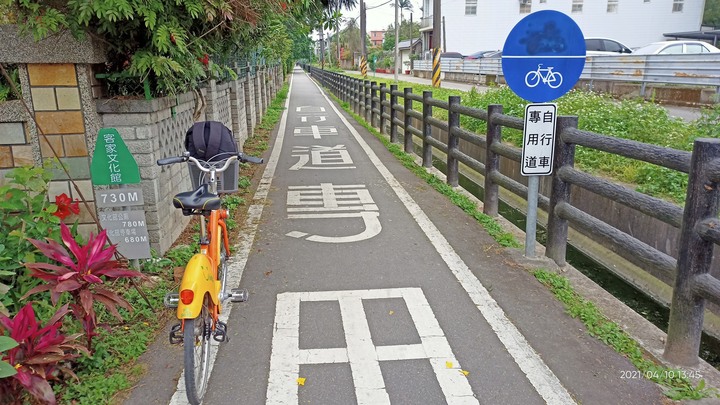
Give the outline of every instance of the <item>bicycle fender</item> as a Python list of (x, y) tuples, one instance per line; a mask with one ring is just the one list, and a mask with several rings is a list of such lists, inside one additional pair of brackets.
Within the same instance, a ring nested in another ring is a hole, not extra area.
[(190, 319), (195, 318), (201, 313), (203, 298), (207, 292), (215, 305), (219, 305), (218, 296), (220, 282), (214, 279), (211, 260), (205, 254), (196, 254), (187, 262), (180, 286), (179, 291), (190, 290), (194, 291), (194, 298), (192, 302), (187, 305), (180, 301), (177, 308), (177, 315), (178, 319)]

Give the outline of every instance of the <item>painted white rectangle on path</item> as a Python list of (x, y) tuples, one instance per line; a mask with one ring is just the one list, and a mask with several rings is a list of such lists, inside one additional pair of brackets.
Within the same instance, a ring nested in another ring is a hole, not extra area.
[[(448, 404), (478, 404), (471, 388), (422, 290), (418, 288), (399, 288), (393, 289), (279, 293), (277, 301), (266, 404), (298, 404), (299, 373), (301, 364), (327, 364), (346, 363), (350, 365), (356, 397), (359, 404), (373, 405), (391, 404), (380, 368), (380, 361), (428, 359)], [(421, 344), (375, 346), (362, 300), (400, 298), (404, 300), (421, 340)], [(300, 304), (300, 302), (337, 301), (340, 307), (347, 348), (329, 348), (299, 349)]]

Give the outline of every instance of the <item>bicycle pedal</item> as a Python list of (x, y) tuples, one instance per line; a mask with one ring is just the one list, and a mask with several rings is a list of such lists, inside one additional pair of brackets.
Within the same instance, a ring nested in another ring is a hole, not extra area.
[(216, 326), (215, 330), (213, 334), (213, 339), (221, 343), (225, 342), (229, 342), (229, 338), (227, 335), (227, 324), (221, 321), (216, 322)]
[(246, 302), (249, 298), (249, 294), (247, 290), (248, 289), (231, 289), (229, 295), (230, 301), (235, 303), (238, 302)]
[(180, 323), (177, 324), (172, 326), (169, 335), (170, 344), (179, 344), (183, 342), (183, 336)]
[(179, 293), (167, 293), (164, 298), (163, 302), (165, 307), (170, 308), (176, 308), (178, 307), (179, 299)]

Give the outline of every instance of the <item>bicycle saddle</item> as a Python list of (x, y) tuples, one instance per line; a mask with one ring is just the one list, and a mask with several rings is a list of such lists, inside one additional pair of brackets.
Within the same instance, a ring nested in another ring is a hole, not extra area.
[(202, 184), (197, 190), (193, 191), (178, 193), (173, 199), (173, 204), (175, 208), (183, 209), (183, 214), (188, 215), (195, 213), (192, 211), (211, 211), (221, 208), (221, 199), (215, 194), (209, 192), (209, 184)]

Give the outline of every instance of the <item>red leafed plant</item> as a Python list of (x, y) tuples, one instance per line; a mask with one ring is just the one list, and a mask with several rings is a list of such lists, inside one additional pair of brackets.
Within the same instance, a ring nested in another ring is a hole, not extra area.
[(14, 367), (18, 372), (14, 375), (0, 380), (0, 403), (19, 404), (24, 403), (23, 391), (27, 392), (36, 398), (50, 404), (56, 404), (55, 395), (48, 381), (58, 378), (61, 372), (73, 377), (78, 378), (66, 365), (68, 361), (78, 356), (76, 351), (81, 351), (89, 354), (86, 348), (74, 342), (81, 334), (67, 336), (61, 333), (61, 320), (69, 310), (67, 304), (60, 308), (43, 327), (38, 323), (31, 303), (27, 303), (12, 319), (0, 313), (0, 335), (6, 334), (20, 344), (4, 353), (2, 359)]
[(113, 259), (116, 249), (114, 245), (105, 246), (108, 241), (106, 231), (102, 231), (96, 236), (91, 233), (87, 244), (81, 246), (76, 242), (67, 226), (61, 223), (61, 238), (64, 246), (49, 237), (46, 242), (30, 239), (31, 243), (36, 246), (45, 256), (60, 264), (42, 263), (26, 263), (25, 265), (30, 271), (31, 275), (46, 282), (31, 289), (25, 296), (49, 290), (53, 304), (57, 303), (61, 294), (67, 291), (72, 297), (74, 302), (69, 304), (74, 316), (82, 323), (87, 339), (87, 348), (91, 347), (92, 338), (96, 335), (97, 317), (93, 305), (98, 302), (105, 306), (110, 313), (120, 320), (123, 320), (116, 306), (131, 310), (130, 304), (118, 294), (102, 286), (104, 281), (130, 277), (141, 277), (141, 273), (125, 268), (118, 261)]

